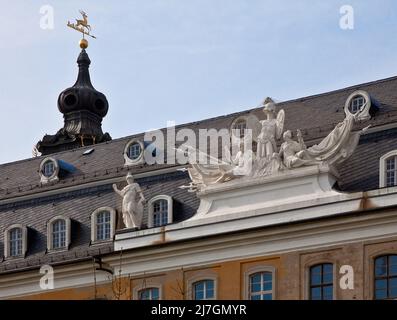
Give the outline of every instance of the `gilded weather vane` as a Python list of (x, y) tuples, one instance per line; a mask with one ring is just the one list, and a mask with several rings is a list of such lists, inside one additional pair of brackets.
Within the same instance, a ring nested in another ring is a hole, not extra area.
[(80, 47), (84, 49), (88, 47), (88, 42), (84, 37), (86, 35), (88, 36), (96, 39), (96, 37), (90, 33), (91, 31), (91, 27), (88, 23), (88, 16), (84, 11), (80, 10), (81, 16), (82, 14), (83, 19), (75, 19), (77, 23), (72, 23), (68, 20), (67, 26), (83, 34), (83, 39), (80, 42)]

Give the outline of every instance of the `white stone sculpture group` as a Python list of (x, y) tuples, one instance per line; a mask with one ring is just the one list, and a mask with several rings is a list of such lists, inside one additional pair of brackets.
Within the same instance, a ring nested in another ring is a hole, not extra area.
[[(221, 161), (217, 164), (207, 164), (193, 163), (189, 166), (188, 170), (192, 183), (188, 186), (182, 186), (190, 191), (196, 191), (203, 187), (228, 181), (236, 178), (268, 176), (284, 170), (289, 170), (303, 166), (315, 165), (325, 163), (332, 166), (342, 162), (352, 154), (358, 143), (361, 133), (368, 128), (353, 133), (353, 125), (358, 118), (365, 105), (355, 114), (348, 112), (344, 120), (337, 125), (319, 144), (307, 148), (303, 140), (301, 131), (297, 129), (297, 137), (298, 141), (294, 141), (290, 130), (283, 132), (284, 126), (285, 113), (283, 109), (276, 113), (276, 106), (272, 99), (268, 98), (263, 103), (263, 111), (266, 116), (265, 120), (259, 121), (254, 115), (250, 115), (247, 123), (248, 133), (239, 141), (240, 149), (234, 158), (230, 155), (230, 149), (225, 147), (226, 159)], [(252, 143), (243, 143), (248, 140), (257, 142), (257, 153), (252, 152)], [(278, 151), (276, 140), (283, 137), (283, 142)]]

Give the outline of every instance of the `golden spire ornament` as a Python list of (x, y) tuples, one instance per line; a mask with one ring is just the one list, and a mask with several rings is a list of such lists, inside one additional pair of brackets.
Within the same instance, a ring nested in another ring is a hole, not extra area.
[(89, 32), (91, 32), (91, 27), (88, 23), (88, 16), (84, 11), (80, 10), (80, 14), (82, 15), (83, 19), (75, 19), (77, 23), (72, 23), (68, 20), (67, 26), (81, 33), (82, 33), (83, 37), (84, 38), (79, 41), (80, 48), (85, 49), (88, 47), (88, 42), (85, 38), (85, 34), (86, 35), (95, 39), (97, 38)]

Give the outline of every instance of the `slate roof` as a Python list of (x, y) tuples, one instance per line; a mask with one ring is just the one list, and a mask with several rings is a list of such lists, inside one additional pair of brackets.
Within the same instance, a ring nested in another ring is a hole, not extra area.
[[(114, 207), (120, 215), (121, 199), (112, 191), (110, 182), (105, 182), (97, 186), (86, 187), (85, 183), (123, 177), (131, 170), (133, 174), (173, 167), (167, 164), (141, 165), (128, 168), (124, 166), (123, 152), (126, 145), (132, 138), (142, 138), (142, 133), (95, 145), (57, 153), (50, 156), (71, 164), (77, 168), (76, 172), (68, 174), (57, 183), (44, 185), (40, 184), (39, 167), (44, 157), (38, 157), (0, 165), (0, 258), (3, 251), (4, 229), (11, 224), (22, 223), (29, 227), (29, 241), (27, 257), (23, 259), (7, 259), (0, 263), (0, 273), (33, 267), (46, 263), (60, 263), (90, 258), (91, 256), (112, 251), (112, 242), (101, 245), (90, 245), (90, 215), (96, 209), (103, 206)], [(352, 92), (360, 89), (368, 92), (378, 103), (380, 109), (368, 123), (374, 128), (397, 122), (397, 76), (335, 91), (280, 103), (276, 106), (284, 109), (286, 114), (285, 128), (294, 131), (301, 128), (305, 142), (310, 145), (327, 135), (345, 116), (343, 109), (346, 100)], [(397, 148), (397, 129), (388, 128), (361, 137), (360, 143), (352, 157), (345, 162), (339, 168), (340, 173), (339, 188), (347, 192), (362, 190), (378, 189), (379, 180), (379, 157), (389, 151)], [(138, 179), (147, 200), (158, 194), (167, 194), (174, 198), (174, 221), (178, 222), (191, 217), (197, 209), (199, 202), (195, 194), (177, 188), (188, 183), (189, 179), (186, 173), (174, 170), (169, 172)], [(72, 219), (72, 244), (68, 252), (46, 253), (46, 223), (51, 217), (62, 214)], [(261, 107), (219, 117), (177, 126), (177, 130), (185, 127), (193, 130), (215, 128), (230, 128), (232, 122), (239, 116), (253, 113), (263, 120), (264, 116)], [(51, 195), (40, 195), (45, 191), (54, 191), (59, 189), (59, 193)], [(33, 199), (27, 200), (17, 199), (25, 195), (36, 195)], [(62, 192), (62, 188), (76, 186), (74, 191)], [(94, 152), (88, 155), (83, 155), (84, 150), (95, 148)], [(147, 222), (147, 211), (143, 222)]]

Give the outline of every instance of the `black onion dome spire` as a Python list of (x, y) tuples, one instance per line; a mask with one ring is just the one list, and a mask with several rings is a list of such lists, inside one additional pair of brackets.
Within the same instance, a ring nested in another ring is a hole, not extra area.
[(79, 71), (76, 83), (71, 87), (60, 93), (58, 100), (58, 108), (61, 113), (66, 114), (75, 111), (87, 110), (103, 118), (107, 114), (108, 108), (108, 103), (104, 94), (96, 90), (91, 83), (89, 71), (89, 66), (91, 62), (88, 55), (83, 48), (77, 60)]
[(84, 48), (83, 48), (77, 60), (79, 70), (77, 80), (73, 86), (62, 91), (58, 98), (58, 109), (64, 116), (64, 127), (58, 131), (55, 135), (45, 135), (41, 141), (36, 146), (37, 150), (44, 155), (60, 151), (67, 150), (111, 140), (109, 133), (102, 134), (102, 120), (106, 115), (108, 111), (108, 102), (106, 96), (94, 88), (91, 82), (89, 71), (90, 59)]

